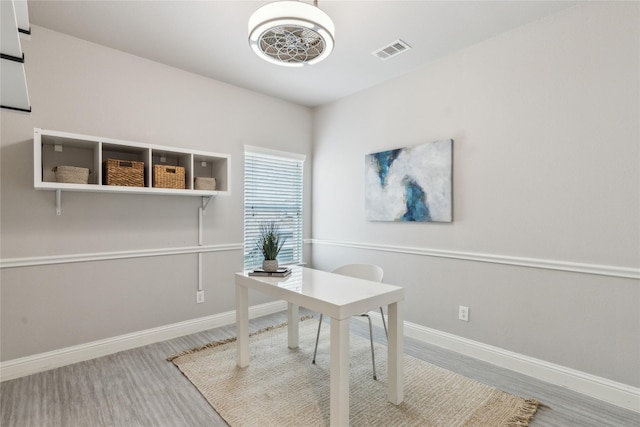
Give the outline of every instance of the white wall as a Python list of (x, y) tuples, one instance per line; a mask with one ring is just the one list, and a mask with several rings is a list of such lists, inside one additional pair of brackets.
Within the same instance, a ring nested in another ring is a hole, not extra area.
[[(32, 114), (1, 110), (0, 259), (33, 261), (61, 255), (180, 248), (197, 244), (197, 198), (77, 193), (63, 193), (63, 216), (55, 216), (53, 192), (33, 190), (32, 141), (34, 127), (232, 154), (232, 196), (211, 201), (205, 219), (205, 244), (236, 247), (205, 254), (205, 304), (195, 305), (196, 254), (6, 268), (0, 270), (1, 361), (5, 361), (233, 310), (233, 273), (242, 267), (242, 148), (245, 143), (309, 155), (305, 191), (310, 194), (313, 170), (313, 201), (306, 200), (305, 237), (314, 236), (312, 265), (326, 270), (346, 262), (375, 262), (384, 266), (387, 282), (406, 286), (406, 318), (410, 322), (636, 387), (640, 386), (640, 288), (637, 277), (640, 248), (639, 103), (639, 8), (637, 3), (586, 3), (467, 49), (396, 80), (318, 109), (314, 115), (310, 110), (34, 26), (31, 40), (24, 43)], [(364, 220), (363, 171), (365, 154), (444, 138), (454, 138), (454, 222), (450, 224), (371, 223)], [(458, 304), (471, 307), (469, 324), (457, 320)], [(283, 116), (289, 132), (281, 133)], [(252, 303), (267, 301), (254, 295)]]
[[(638, 2), (585, 3), (464, 50), (403, 77), (318, 109), (314, 118), (313, 229), (313, 266), (328, 269), (349, 261), (374, 261), (384, 266), (386, 282), (405, 286), (407, 321), (628, 385), (640, 387), (640, 284), (637, 278), (640, 264), (640, 133), (639, 78), (640, 27)], [(454, 139), (454, 223), (386, 223), (365, 221), (363, 187), (365, 154), (447, 138)], [(458, 304), (470, 307), (470, 323), (457, 320)], [(599, 275), (573, 271), (595, 270)], [(529, 263), (548, 268), (530, 268)]]
[[(35, 26), (30, 40), (23, 43), (32, 114), (1, 110), (1, 256), (3, 261), (22, 259), (36, 264), (31, 266), (1, 269), (1, 361), (9, 360), (228, 311), (234, 309), (233, 273), (242, 269), (243, 148), (245, 144), (311, 155), (311, 110)], [(230, 245), (236, 249), (216, 251), (204, 255), (205, 304), (195, 305), (197, 282), (197, 254), (45, 265), (37, 265), (52, 256), (115, 253), (159, 249), (176, 249), (198, 245), (198, 209), (202, 199), (195, 197), (62, 192), (62, 216), (55, 216), (55, 193), (33, 190), (33, 127), (231, 154), (231, 196), (215, 198), (209, 205), (204, 221), (204, 244), (209, 245)], [(310, 237), (310, 206), (307, 210), (305, 237)], [(268, 301), (255, 295), (252, 304)], [(310, 192), (310, 175), (308, 171), (306, 192)]]

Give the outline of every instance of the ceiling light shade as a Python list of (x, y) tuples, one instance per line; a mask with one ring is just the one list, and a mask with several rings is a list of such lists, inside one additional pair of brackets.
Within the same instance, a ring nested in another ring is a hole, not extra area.
[(327, 57), (333, 51), (335, 27), (330, 17), (316, 6), (298, 1), (278, 1), (264, 6), (255, 11), (249, 20), (248, 27), (249, 42), (251, 47), (257, 55), (272, 63), (285, 66), (299, 66), (318, 63)]

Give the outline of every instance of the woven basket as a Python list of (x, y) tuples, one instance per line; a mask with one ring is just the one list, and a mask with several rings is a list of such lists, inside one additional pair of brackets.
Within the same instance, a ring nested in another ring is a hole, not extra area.
[(107, 159), (105, 163), (104, 172), (105, 177), (104, 182), (107, 185), (125, 186), (140, 187), (144, 187), (144, 162), (131, 161), (111, 159)]
[(77, 167), (67, 166), (55, 166), (52, 170), (55, 174), (56, 178), (56, 182), (63, 183), (70, 183), (87, 184), (90, 171), (88, 168)]
[(162, 188), (185, 189), (185, 168), (179, 166), (153, 165), (153, 187)]
[(194, 180), (194, 188), (197, 190), (205, 190), (214, 191), (216, 188), (216, 180), (215, 178), (205, 177), (196, 177)]

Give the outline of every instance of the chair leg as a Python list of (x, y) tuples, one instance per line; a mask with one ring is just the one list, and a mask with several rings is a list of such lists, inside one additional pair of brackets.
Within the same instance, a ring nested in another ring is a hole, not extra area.
[(374, 348), (373, 339), (372, 324), (370, 316), (366, 315), (365, 316), (367, 317), (369, 325), (370, 338), (371, 350), (372, 359), (373, 373), (373, 380), (377, 380), (375, 364)]
[(323, 317), (323, 316), (321, 313), (320, 316), (317, 334), (316, 340), (313, 357), (312, 364), (315, 364), (316, 360), (316, 356), (321, 328)]
[(384, 328), (386, 337), (388, 341), (388, 334), (387, 327), (384, 314), (383, 309), (384, 308), (380, 307), (380, 310), (382, 318)]
[[(375, 363), (374, 346), (373, 339), (372, 322), (370, 316), (366, 314), (361, 315), (367, 317), (369, 326), (370, 339), (371, 353), (372, 357), (373, 377), (374, 380), (377, 380)], [(321, 313), (320, 316), (314, 351), (313, 357), (312, 364), (316, 364), (316, 358), (317, 350), (321, 328), (323, 316)], [(385, 333), (386, 331), (386, 324), (385, 326)]]

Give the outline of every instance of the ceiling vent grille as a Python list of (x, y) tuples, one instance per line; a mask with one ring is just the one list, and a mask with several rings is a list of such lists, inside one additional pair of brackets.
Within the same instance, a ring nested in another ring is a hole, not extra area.
[(411, 49), (411, 46), (399, 39), (371, 53), (382, 60), (386, 60), (398, 55)]

